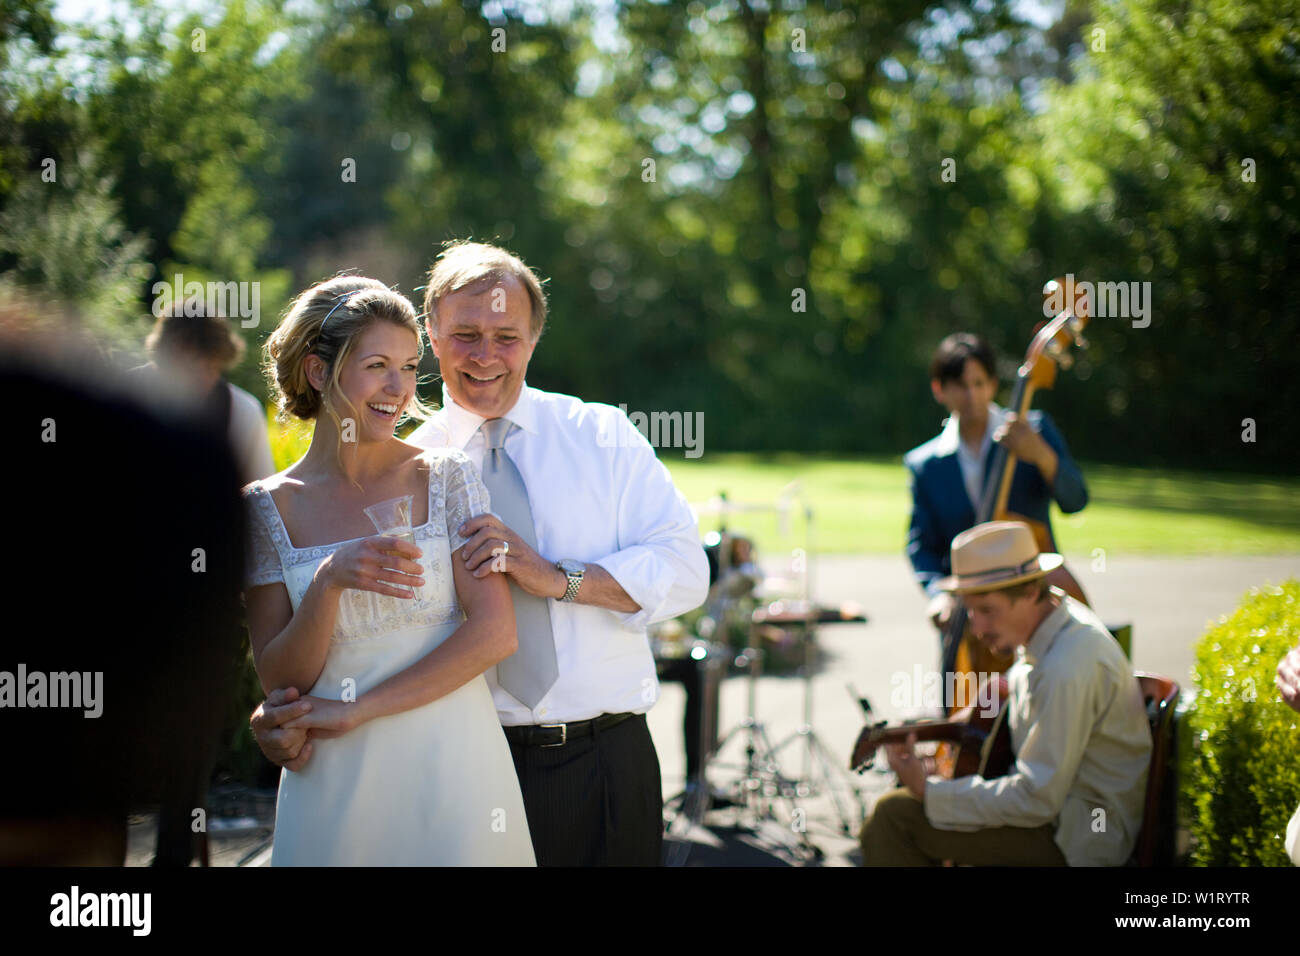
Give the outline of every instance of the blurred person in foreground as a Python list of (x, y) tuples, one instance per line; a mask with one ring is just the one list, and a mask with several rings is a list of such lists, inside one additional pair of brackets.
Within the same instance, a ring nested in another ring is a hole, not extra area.
[(46, 326), (38, 330), (12, 309), (0, 309), (0, 399), (9, 408), (7, 441), (22, 469), (22, 483), (11, 487), (8, 532), (23, 556), (10, 570), (11, 590), (0, 647), (0, 732), (5, 742), (6, 785), (0, 788), (0, 865), (121, 865), (125, 861), (128, 813), (152, 803), (176, 809), (179, 833), (159, 837), (160, 862), (189, 863), (201, 835), (195, 830), (229, 697), (239, 643), (242, 518), (235, 465), (226, 443), (183, 416), (161, 413), (133, 382), (116, 374), (90, 345), (81, 343), (74, 324), (47, 319), (55, 310), (41, 309)]

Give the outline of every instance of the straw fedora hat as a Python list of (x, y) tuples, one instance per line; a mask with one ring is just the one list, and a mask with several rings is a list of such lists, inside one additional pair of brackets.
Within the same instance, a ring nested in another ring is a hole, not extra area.
[(939, 581), (939, 589), (960, 594), (997, 590), (1036, 579), (1063, 565), (1063, 556), (1053, 553), (1040, 553), (1030, 528), (1025, 523), (1010, 521), (997, 521), (978, 525), (960, 534), (953, 540), (951, 553), (953, 574)]

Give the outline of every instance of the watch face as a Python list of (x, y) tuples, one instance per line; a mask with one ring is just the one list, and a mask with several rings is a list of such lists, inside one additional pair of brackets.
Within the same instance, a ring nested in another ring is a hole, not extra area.
[(567, 574), (576, 574), (583, 573), (585, 569), (584, 565), (578, 562), (568, 559), (563, 559), (557, 563), (559, 568)]

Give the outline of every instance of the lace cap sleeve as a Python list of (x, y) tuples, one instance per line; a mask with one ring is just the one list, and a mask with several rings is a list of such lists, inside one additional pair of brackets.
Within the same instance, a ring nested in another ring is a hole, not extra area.
[(490, 510), (489, 495), (474, 465), (463, 451), (455, 450), (447, 453), (443, 465), (446, 526), (452, 552), (469, 541), (456, 532), (467, 521)]
[(261, 497), (270, 494), (254, 482), (242, 490), (242, 498), (245, 510), (245, 524), (246, 528), (244, 589), (275, 583), (284, 583), (284, 576), (280, 556), (268, 528), (265, 504)]

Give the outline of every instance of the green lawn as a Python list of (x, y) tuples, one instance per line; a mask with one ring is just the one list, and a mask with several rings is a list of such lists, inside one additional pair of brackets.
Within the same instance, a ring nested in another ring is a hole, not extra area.
[[(1077, 516), (1052, 515), (1059, 547), (1072, 554), (1090, 554), (1098, 547), (1109, 553), (1187, 555), (1300, 553), (1300, 479), (1125, 468), (1083, 463), (1082, 468), (1089, 487), (1091, 504)], [(700, 460), (684, 459), (680, 451), (664, 450), (660, 456), (691, 503), (705, 502), (724, 491), (732, 503), (765, 508), (727, 516), (727, 527), (752, 535), (765, 555), (806, 547), (804, 506), (812, 509), (812, 548), (819, 553), (899, 553), (904, 546), (911, 504), (901, 458), (848, 459), (789, 453), (763, 455), (715, 452)], [(281, 425), (268, 415), (276, 467), (282, 469), (305, 452), (312, 430), (306, 424)], [(798, 480), (803, 498), (790, 500), (789, 519), (783, 529), (774, 510), (783, 489)], [(717, 528), (719, 517), (702, 513), (701, 527)]]
[[(1067, 516), (1054, 509), (1053, 522), (1059, 545), (1066, 552), (1089, 554), (1097, 547), (1113, 553), (1210, 555), (1300, 553), (1300, 479), (1208, 474), (1085, 464), (1081, 464), (1090, 492), (1090, 505), (1078, 515)], [(798, 480), (812, 515), (813, 548), (822, 553), (899, 553), (904, 545), (910, 509), (906, 475), (899, 458), (844, 459), (791, 454), (761, 455), (713, 453), (703, 460), (686, 460), (666, 451), (660, 456), (691, 503), (706, 501), (725, 491), (731, 502), (773, 507), (783, 487)], [(754, 511), (728, 516), (727, 527), (752, 534), (765, 554), (804, 546), (803, 502), (795, 500), (787, 530), (779, 527), (775, 513)], [(717, 528), (718, 517), (701, 514), (702, 528)]]

